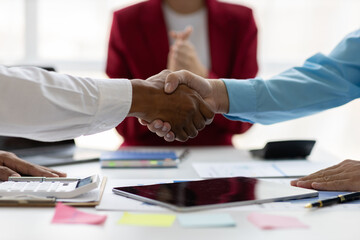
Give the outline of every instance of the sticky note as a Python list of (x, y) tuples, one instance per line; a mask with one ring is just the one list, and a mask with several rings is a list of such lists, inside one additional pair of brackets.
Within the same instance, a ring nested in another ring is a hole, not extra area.
[(196, 228), (196, 227), (200, 228), (213, 227), (232, 227), (236, 226), (236, 224), (232, 217), (228, 214), (187, 214), (185, 215), (180, 215), (179, 214), (178, 219), (180, 223), (183, 227), (192, 227)]
[(262, 229), (268, 229), (287, 228), (307, 228), (308, 226), (299, 221), (297, 218), (288, 216), (273, 215), (258, 213), (252, 213), (248, 215), (247, 219), (252, 223), (258, 227)]
[(69, 206), (67, 206), (61, 203), (57, 203), (52, 221), (52, 223), (57, 223), (78, 224), (93, 224), (95, 225), (104, 223), (107, 217), (106, 215), (102, 215), (86, 213), (78, 210), (76, 208)]
[(170, 227), (174, 222), (176, 217), (175, 215), (163, 214), (143, 214), (131, 213), (125, 212), (122, 217), (118, 222), (118, 224), (145, 226)]

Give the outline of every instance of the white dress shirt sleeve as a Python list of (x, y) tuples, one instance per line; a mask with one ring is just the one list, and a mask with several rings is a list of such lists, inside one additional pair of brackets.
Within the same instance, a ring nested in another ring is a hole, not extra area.
[(47, 71), (33, 67), (9, 67), (0, 66), (0, 135), (4, 135), (22, 137), (45, 141), (55, 141), (74, 138), (79, 136), (92, 134), (110, 129), (116, 126), (125, 119), (130, 109), (132, 98), (132, 87), (130, 81), (125, 79), (96, 79), (76, 77)]

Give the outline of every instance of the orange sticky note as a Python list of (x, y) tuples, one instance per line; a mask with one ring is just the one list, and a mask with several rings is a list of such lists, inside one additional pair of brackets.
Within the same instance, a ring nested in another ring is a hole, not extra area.
[(86, 213), (78, 210), (76, 208), (69, 206), (67, 206), (61, 203), (57, 203), (56, 207), (55, 208), (55, 213), (52, 220), (52, 223), (58, 223), (79, 224), (92, 224), (96, 225), (104, 223), (107, 217), (106, 215), (102, 215)]
[(266, 229), (287, 228), (307, 228), (308, 226), (299, 221), (297, 218), (288, 216), (273, 215), (258, 213), (252, 213), (247, 216), (249, 221), (258, 227), (262, 229)]

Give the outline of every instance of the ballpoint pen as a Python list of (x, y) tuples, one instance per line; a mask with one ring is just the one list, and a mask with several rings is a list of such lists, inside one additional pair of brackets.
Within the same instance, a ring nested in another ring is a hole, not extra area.
[(306, 208), (323, 207), (335, 204), (347, 202), (356, 200), (360, 199), (360, 192), (355, 192), (351, 193), (342, 195), (339, 195), (335, 197), (317, 201), (309, 204), (305, 205)]

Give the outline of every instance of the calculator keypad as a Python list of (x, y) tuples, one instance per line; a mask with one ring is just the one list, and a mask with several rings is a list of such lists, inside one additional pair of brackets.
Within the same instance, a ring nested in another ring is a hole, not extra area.
[(0, 183), (0, 194), (1, 196), (1, 192), (9, 192), (7, 193), (14, 192), (22, 193), (41, 192), (62, 192), (74, 190), (76, 186), (76, 182), (71, 183), (65, 182), (41, 182), (20, 182), (6, 181), (8, 182), (4, 182)]

